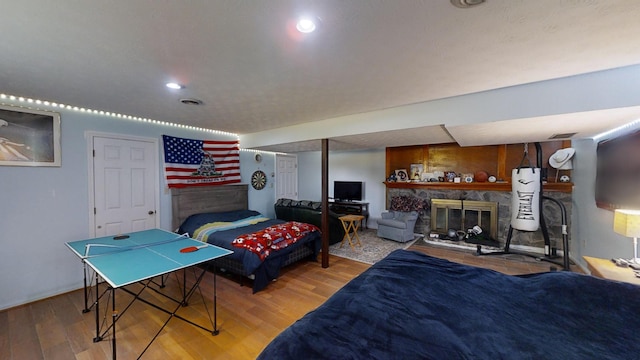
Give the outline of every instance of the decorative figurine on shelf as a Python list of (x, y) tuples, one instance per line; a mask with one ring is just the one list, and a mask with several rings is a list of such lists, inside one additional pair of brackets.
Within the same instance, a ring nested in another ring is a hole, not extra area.
[(475, 172), (474, 176), (474, 180), (478, 182), (485, 182), (488, 180), (489, 176), (489, 174), (485, 171), (482, 170), (480, 171)]
[(445, 172), (445, 178), (446, 178), (448, 182), (454, 182), (454, 180), (457, 176), (457, 174), (456, 173), (452, 171), (447, 171), (449, 172)]
[(395, 173), (396, 172), (392, 173), (391, 173), (387, 179), (387, 182), (396, 182), (397, 179)]

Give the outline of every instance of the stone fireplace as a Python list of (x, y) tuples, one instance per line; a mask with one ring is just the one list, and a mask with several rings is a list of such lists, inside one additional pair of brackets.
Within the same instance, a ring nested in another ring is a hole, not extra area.
[[(511, 191), (475, 190), (429, 187), (387, 187), (387, 209), (393, 196), (412, 196), (428, 201), (429, 205), (434, 200), (452, 200), (448, 203), (450, 208), (445, 215), (439, 215), (438, 211), (434, 212), (438, 218), (432, 219), (432, 210), (428, 209), (421, 212), (414, 231), (429, 237), (433, 226), (436, 231), (444, 227), (441, 217), (447, 216), (450, 222), (445, 226), (451, 226), (451, 221), (459, 225), (453, 226), (454, 229), (466, 231), (471, 226), (482, 223), (483, 230), (490, 232), (492, 238), (498, 241), (501, 248), (505, 245), (510, 224), (511, 204)], [(550, 201), (543, 201), (543, 211), (552, 247), (562, 249), (562, 233), (561, 212), (557, 204)], [(544, 240), (543, 233), (539, 230), (534, 232), (514, 231), (511, 240), (511, 246), (517, 246), (544, 249)], [(566, 208), (568, 222), (571, 218), (572, 204), (570, 192), (554, 191), (545, 191), (544, 195), (560, 201)], [(476, 201), (495, 204), (496, 211), (489, 211), (485, 214), (484, 205), (477, 207), (469, 207), (470, 201)], [(464, 203), (464, 208), (472, 210), (462, 214), (461, 210)], [(489, 224), (490, 231), (484, 228)], [(490, 217), (492, 212), (496, 218)], [(453, 218), (459, 216), (460, 220)], [(440, 204), (435, 207), (439, 209)], [(465, 222), (461, 222), (463, 217)]]

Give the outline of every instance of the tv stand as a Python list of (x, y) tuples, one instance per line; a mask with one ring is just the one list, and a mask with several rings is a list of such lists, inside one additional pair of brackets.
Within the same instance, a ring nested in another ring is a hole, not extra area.
[(368, 219), (369, 217), (368, 202), (354, 201), (334, 200), (329, 202), (329, 209), (334, 212), (339, 214), (352, 215), (363, 215), (364, 217), (361, 224), (361, 228), (367, 228)]

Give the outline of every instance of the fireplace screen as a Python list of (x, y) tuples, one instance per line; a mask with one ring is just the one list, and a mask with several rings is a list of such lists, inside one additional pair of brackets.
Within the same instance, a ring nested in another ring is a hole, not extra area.
[(497, 239), (498, 220), (497, 207), (498, 203), (485, 201), (465, 200), (431, 199), (431, 232), (443, 235), (447, 233), (449, 229), (466, 231), (476, 225), (480, 226), (492, 239)]

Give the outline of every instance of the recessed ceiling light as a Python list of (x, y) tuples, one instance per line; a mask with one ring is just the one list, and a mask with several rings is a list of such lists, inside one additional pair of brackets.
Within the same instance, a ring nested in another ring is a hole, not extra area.
[(184, 88), (184, 86), (180, 84), (171, 82), (170, 82), (165, 85), (169, 88), (178, 90)]
[(299, 32), (304, 33), (310, 33), (316, 30), (316, 22), (311, 18), (307, 17), (303, 17), (298, 20), (298, 21), (296, 25), (296, 28)]

